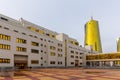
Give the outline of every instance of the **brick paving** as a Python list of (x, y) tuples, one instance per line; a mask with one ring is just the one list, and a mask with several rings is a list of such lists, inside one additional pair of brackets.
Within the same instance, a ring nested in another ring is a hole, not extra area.
[(120, 70), (118, 69), (86, 69), (76, 68), (60, 69), (56, 68), (58, 69), (54, 68), (49, 68), (45, 69), (41, 69), (23, 70), (15, 71), (8, 74), (14, 73), (14, 76), (2, 77), (0, 77), (0, 80), (120, 80)]

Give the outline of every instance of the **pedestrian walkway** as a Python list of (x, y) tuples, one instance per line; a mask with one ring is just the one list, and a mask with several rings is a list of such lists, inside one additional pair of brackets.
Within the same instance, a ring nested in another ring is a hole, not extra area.
[(0, 80), (120, 80), (120, 70), (118, 69), (111, 69), (113, 70), (109, 69), (86, 69), (76, 68), (62, 69), (58, 69), (51, 68), (47, 69), (41, 69), (27, 70), (15, 71), (14, 74), (15, 72), (14, 76), (2, 77), (0, 77)]

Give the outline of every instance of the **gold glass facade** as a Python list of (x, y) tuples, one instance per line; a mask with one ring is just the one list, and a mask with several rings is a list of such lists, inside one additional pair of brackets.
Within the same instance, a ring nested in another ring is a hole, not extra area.
[(118, 38), (117, 43), (117, 52), (120, 52), (120, 38)]
[(102, 53), (102, 49), (101, 45), (100, 34), (99, 30), (98, 21), (92, 19), (86, 23), (85, 28), (85, 44), (84, 42), (85, 46), (92, 46), (92, 49), (101, 53)]
[(100, 53), (102, 54), (90, 54), (86, 56), (86, 60), (96, 60), (109, 59), (120, 59), (120, 53), (110, 53), (104, 54)]

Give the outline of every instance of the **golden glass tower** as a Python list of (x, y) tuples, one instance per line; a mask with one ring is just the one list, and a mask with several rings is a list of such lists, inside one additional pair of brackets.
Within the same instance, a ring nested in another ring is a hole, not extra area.
[(85, 26), (85, 40), (84, 45), (87, 46), (92, 46), (92, 49), (101, 53), (102, 53), (102, 49), (101, 44), (100, 35), (99, 28), (98, 21), (94, 20), (93, 19), (91, 16), (91, 20), (86, 23)]
[(120, 52), (120, 38), (118, 38), (117, 41), (117, 52)]

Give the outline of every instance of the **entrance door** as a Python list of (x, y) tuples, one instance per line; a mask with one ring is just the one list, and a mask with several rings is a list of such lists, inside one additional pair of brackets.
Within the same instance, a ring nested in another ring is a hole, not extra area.
[(77, 60), (75, 60), (75, 67), (78, 67), (79, 65), (79, 61)]
[(25, 61), (21, 61), (23, 60), (19, 61), (17, 59), (14, 63), (15, 68), (19, 69), (23, 69), (27, 68), (27, 62)]
[(23, 69), (27, 68), (28, 62), (28, 56), (20, 55), (14, 55), (14, 64), (15, 68), (19, 69)]
[(15, 63), (15, 67), (19, 69), (25, 69), (27, 65), (22, 63)]

